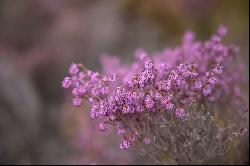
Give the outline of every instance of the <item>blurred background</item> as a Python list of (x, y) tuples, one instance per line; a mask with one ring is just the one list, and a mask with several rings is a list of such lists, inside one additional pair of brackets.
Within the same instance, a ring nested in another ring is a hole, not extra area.
[[(97, 131), (95, 123), (88, 119), (88, 106), (76, 109), (71, 106), (70, 93), (63, 90), (60, 83), (66, 73), (71, 62), (82, 63), (88, 68), (94, 70), (101, 70), (99, 56), (103, 53), (109, 53), (121, 57), (124, 62), (129, 63), (133, 60), (133, 53), (136, 48), (143, 48), (149, 52), (160, 50), (167, 46), (173, 46), (180, 44), (183, 33), (187, 30), (191, 30), (197, 33), (198, 39), (204, 40), (216, 31), (217, 27), (222, 24), (229, 28), (229, 32), (225, 40), (241, 47), (241, 52), (247, 66), (247, 74), (249, 70), (249, 0), (243, 0), (104, 0), (26, 0), (22, 1), (16, 0), (0, 0), (0, 164), (148, 164), (153, 162), (129, 152), (123, 152), (118, 149), (118, 141), (110, 132), (102, 134)], [(243, 157), (241, 163), (248, 163), (249, 148), (247, 147)], [(249, 90), (249, 76), (247, 86)]]

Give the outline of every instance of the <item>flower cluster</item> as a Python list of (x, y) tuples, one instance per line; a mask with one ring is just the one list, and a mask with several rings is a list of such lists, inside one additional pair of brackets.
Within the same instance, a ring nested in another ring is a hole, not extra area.
[(185, 33), (181, 46), (172, 49), (168, 48), (160, 52), (154, 53), (150, 55), (144, 51), (140, 49), (135, 52), (136, 61), (130, 66), (124, 65), (116, 58), (103, 55), (101, 60), (103, 65), (104, 70), (102, 74), (88, 70), (82, 64), (72, 64), (69, 69), (70, 77), (65, 77), (62, 83), (62, 87), (72, 89), (73, 100), (72, 102), (74, 106), (80, 106), (83, 99), (88, 100), (91, 106), (90, 113), (91, 119), (98, 119), (100, 122), (98, 126), (100, 131), (103, 132), (114, 126), (118, 134), (121, 138), (120, 149), (129, 149), (133, 147), (139, 147), (148, 146), (152, 144), (156, 145), (157, 139), (164, 137), (152, 130), (155, 124), (166, 121), (166, 117), (171, 117), (170, 122), (189, 121), (190, 117), (194, 118), (194, 112), (198, 112), (213, 111), (200, 109), (212, 105), (220, 105), (223, 103), (229, 103), (236, 104), (242, 101), (242, 95), (240, 91), (240, 84), (245, 81), (242, 74), (244, 66), (240, 59), (238, 47), (231, 45), (228, 46), (222, 43), (222, 39), (228, 30), (222, 25), (215, 34), (206, 42), (195, 41), (194, 33), (190, 32)]

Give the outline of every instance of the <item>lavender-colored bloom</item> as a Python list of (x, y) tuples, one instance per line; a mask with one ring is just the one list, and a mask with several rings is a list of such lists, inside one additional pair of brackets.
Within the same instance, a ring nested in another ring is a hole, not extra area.
[(106, 81), (113, 82), (115, 81), (117, 76), (116, 73), (111, 73), (111, 74), (104, 76), (102, 80), (108, 82)]
[(182, 74), (181, 75), (185, 76), (186, 78), (189, 74), (188, 73), (188, 68), (187, 64), (180, 64), (177, 68), (178, 72)]
[(181, 77), (177, 77), (175, 81), (176, 81), (176, 84), (178, 88), (185, 88), (187, 85), (186, 81), (184, 81), (186, 80)]
[(151, 109), (154, 107), (154, 102), (151, 96), (147, 95), (145, 98), (145, 104), (146, 108)]
[(107, 125), (104, 123), (99, 123), (98, 126), (100, 131), (103, 132), (107, 130)]
[(221, 74), (223, 71), (223, 66), (217, 65), (213, 68), (213, 70), (212, 71), (216, 74)]
[(126, 150), (130, 148), (131, 144), (129, 141), (125, 140), (124, 139), (120, 145), (120, 149), (122, 149)]
[(174, 108), (174, 104), (169, 100), (171, 99), (165, 98), (164, 99), (163, 98), (161, 102), (163, 106), (163, 107), (169, 111), (172, 111)]
[(136, 105), (136, 112), (141, 113), (145, 111), (144, 107), (139, 105)]
[(103, 95), (107, 95), (109, 90), (109, 88), (107, 87), (103, 87), (100, 89), (100, 93)]
[(202, 82), (198, 80), (196, 80), (194, 84), (194, 88), (199, 90), (200, 89), (202, 88)]
[(119, 136), (123, 136), (125, 133), (126, 132), (125, 129), (121, 128), (118, 129), (118, 134)]
[(77, 87), (79, 87), (80, 83), (79, 79), (76, 75), (72, 75), (74, 76), (71, 76), (72, 88)]
[(65, 77), (63, 81), (62, 82), (62, 87), (65, 88), (70, 88), (72, 85), (71, 78), (69, 77)]
[(181, 108), (177, 108), (175, 111), (175, 114), (177, 118), (181, 118), (185, 117), (185, 110)]
[(222, 36), (225, 36), (227, 32), (227, 28), (224, 26), (220, 26), (218, 30), (218, 34)]
[(170, 91), (171, 90), (171, 86), (172, 84), (170, 80), (162, 80), (164, 81), (160, 81), (157, 85), (159, 90), (166, 91)]
[(94, 98), (89, 98), (88, 100), (90, 104), (94, 104), (95, 101)]
[(127, 84), (128, 87), (134, 88), (139, 85), (139, 78), (135, 76), (132, 77), (128, 80), (126, 84)]
[(207, 86), (203, 88), (203, 95), (206, 96), (210, 95), (212, 92), (212, 87), (209, 85), (207, 85)]
[(74, 97), (72, 103), (73, 101), (73, 105), (76, 106), (80, 106), (82, 101), (82, 99), (78, 97)]
[(84, 72), (79, 72), (79, 81), (82, 83), (84, 83), (84, 80), (87, 76), (88, 75)]
[(101, 93), (100, 89), (98, 88), (93, 88), (91, 91), (91, 95), (94, 97), (99, 97)]
[(69, 74), (74, 75), (76, 75), (78, 73), (79, 69), (77, 65), (78, 64), (73, 63), (73, 65), (72, 63), (69, 69)]
[(212, 77), (208, 79), (208, 82), (211, 84), (216, 84), (217, 82), (217, 78), (216, 77)]
[(172, 81), (174, 81), (178, 79), (179, 78), (179, 74), (176, 72), (178, 71), (172, 70), (169, 75), (169, 79)]
[(122, 109), (122, 113), (125, 114), (127, 114), (131, 113), (131, 107), (129, 106), (124, 106)]
[(161, 101), (163, 97), (159, 92), (155, 92), (154, 95), (155, 100), (160, 101)]
[(117, 119), (116, 116), (112, 115), (111, 114), (109, 118), (111, 121), (115, 121)]
[(143, 143), (147, 145), (151, 143), (151, 139), (149, 137), (145, 137), (143, 141)]
[(72, 91), (72, 95), (76, 97), (79, 97), (80, 96), (79, 91), (79, 89), (77, 88), (73, 88)]
[(99, 76), (101, 75), (97, 72), (95, 72), (89, 71), (88, 74), (89, 78), (90, 76), (90, 81), (94, 83), (98, 82), (99, 80), (100, 82)]
[(82, 86), (81, 85), (78, 89), (78, 95), (80, 96), (84, 96), (85, 95), (87, 91), (86, 87)]
[(174, 109), (174, 104), (171, 102), (167, 102), (169, 103), (165, 103), (167, 104), (165, 105), (167, 110), (171, 110), (170, 111)]
[(93, 110), (91, 110), (90, 113), (90, 117), (93, 121), (94, 120), (98, 118), (98, 112), (97, 112)]

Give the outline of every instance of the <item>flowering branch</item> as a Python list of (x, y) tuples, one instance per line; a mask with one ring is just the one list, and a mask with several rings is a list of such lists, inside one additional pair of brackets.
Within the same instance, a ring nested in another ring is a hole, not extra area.
[(142, 50), (137, 50), (134, 56), (138, 59), (130, 66), (122, 65), (119, 59), (103, 56), (102, 59), (104, 70), (103, 74), (86, 69), (83, 65), (72, 64), (69, 69), (70, 76), (63, 79), (62, 86), (65, 88), (71, 88), (73, 97), (73, 105), (79, 107), (82, 103), (82, 99), (87, 99), (91, 105), (90, 114), (91, 119), (100, 119), (99, 129), (102, 133), (112, 126), (117, 130), (117, 133), (121, 139), (120, 149), (128, 150), (132, 148), (152, 158), (162, 164), (171, 160), (179, 164), (200, 164), (212, 158), (225, 154), (229, 148), (234, 139), (243, 135), (246, 131), (242, 126), (232, 125), (232, 122), (225, 120), (227, 127), (220, 127), (214, 117), (217, 112), (225, 113), (235, 111), (239, 113), (242, 122), (244, 122), (244, 113), (246, 108), (240, 88), (245, 79), (243, 73), (244, 66), (240, 57), (238, 47), (231, 45), (227, 46), (221, 42), (223, 37), (227, 31), (226, 27), (221, 26), (216, 33), (209, 40), (204, 42), (196, 41), (192, 32), (187, 32), (184, 36), (182, 45), (173, 49), (169, 48), (161, 52), (155, 53), (150, 56)]

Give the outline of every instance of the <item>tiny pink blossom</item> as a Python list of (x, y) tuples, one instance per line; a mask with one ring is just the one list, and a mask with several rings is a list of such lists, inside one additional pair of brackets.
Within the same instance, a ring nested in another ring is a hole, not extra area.
[(69, 77), (65, 77), (63, 81), (62, 82), (62, 87), (65, 88), (70, 88), (72, 85), (71, 78)]
[(69, 73), (72, 75), (76, 75), (78, 73), (79, 69), (77, 65), (78, 64), (73, 63), (73, 65), (72, 63), (69, 69)]

